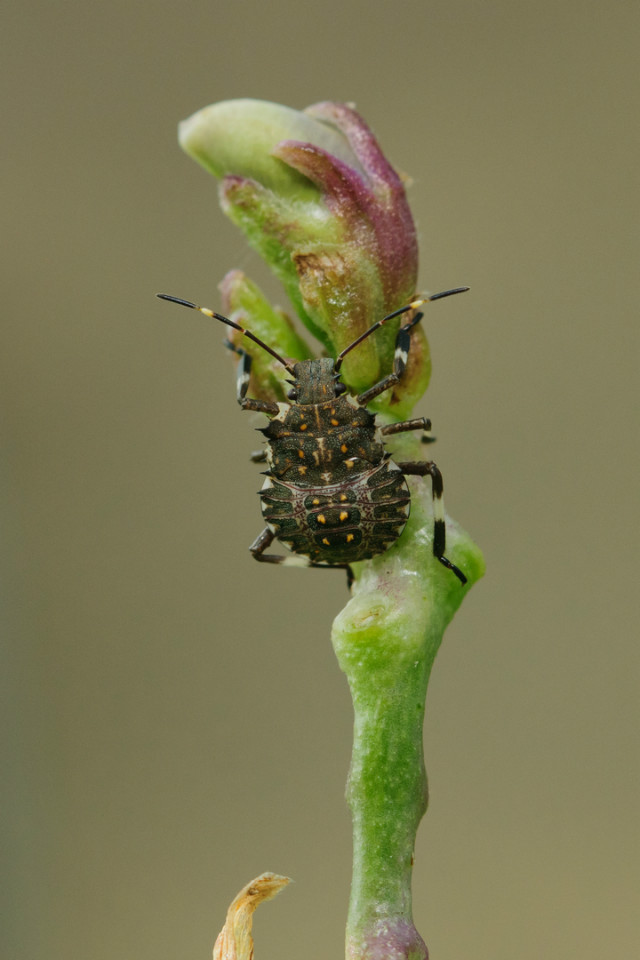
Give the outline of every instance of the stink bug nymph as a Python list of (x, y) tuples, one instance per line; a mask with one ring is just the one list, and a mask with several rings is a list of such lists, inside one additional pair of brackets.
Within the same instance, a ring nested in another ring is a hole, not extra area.
[[(434, 461), (394, 462), (384, 445), (384, 436), (409, 431), (422, 431), (426, 440), (432, 424), (424, 417), (377, 427), (375, 414), (365, 408), (373, 399), (400, 382), (406, 367), (411, 341), (410, 332), (423, 316), (417, 309), (425, 303), (468, 290), (464, 286), (415, 300), (377, 321), (334, 359), (326, 358), (289, 362), (243, 326), (209, 309), (163, 293), (157, 296), (196, 310), (235, 329), (261, 347), (285, 367), (292, 379), (287, 403), (259, 400), (247, 396), (252, 358), (243, 349), (227, 344), (239, 356), (237, 398), (242, 409), (262, 412), (270, 419), (263, 431), (267, 441), (265, 451), (252, 459), (267, 461), (268, 469), (260, 497), (266, 527), (249, 548), (256, 561), (292, 565), (343, 568), (350, 574), (350, 564), (384, 553), (402, 534), (410, 511), (410, 493), (405, 476), (431, 476), (434, 513), (433, 555), (462, 582), (468, 582), (463, 572), (444, 555), (446, 547), (442, 476)], [(413, 310), (412, 318), (398, 329), (392, 372), (357, 397), (349, 397), (339, 374), (345, 356), (389, 320)], [(292, 550), (289, 556), (267, 553), (275, 538)]]

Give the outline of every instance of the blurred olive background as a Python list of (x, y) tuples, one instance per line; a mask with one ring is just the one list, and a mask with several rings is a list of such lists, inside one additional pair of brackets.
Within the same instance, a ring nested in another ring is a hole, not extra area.
[(577, 960), (593, 953), (624, 959), (637, 950), (637, 685), (634, 527), (638, 463), (633, 430), (637, 236), (633, 127), (639, 103), (632, 95), (638, 28), (632, 3), (435, 0), (208, 3), (26, 3), (6, 12), (2, 62), (4, 106), (2, 396), (4, 571), (5, 900), (2, 955), (15, 960), (207, 958), (234, 892), (264, 869), (285, 873), (297, 883), (257, 914), (255, 933), (259, 960), (341, 957), (350, 874), (350, 821), (342, 796), (350, 756), (351, 705), (329, 643), (330, 623), (347, 598), (343, 575), (258, 566), (246, 549), (261, 528), (253, 419), (235, 406), (233, 371), (215, 324), (154, 299), (160, 289), (220, 308), (217, 284), (228, 269), (240, 266), (284, 304), (282, 293), (218, 207), (215, 182), (177, 148), (176, 122), (209, 102), (248, 95), (302, 107), (323, 99), (355, 101), (395, 165), (414, 179), (409, 193), (421, 237), (421, 286), (432, 291), (467, 282), (473, 291), (428, 311), (435, 376), (420, 412), (433, 418), (450, 511), (482, 544), (489, 569), (449, 629), (432, 678), (425, 731), (432, 804), (419, 833), (414, 887), (416, 920), (435, 960)]

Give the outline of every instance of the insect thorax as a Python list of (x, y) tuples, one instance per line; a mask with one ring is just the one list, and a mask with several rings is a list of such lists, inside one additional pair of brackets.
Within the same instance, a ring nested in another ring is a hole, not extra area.
[(381, 462), (385, 456), (384, 446), (376, 435), (375, 416), (362, 407), (356, 406), (344, 396), (316, 404), (294, 404), (283, 410), (263, 431), (269, 443), (268, 458), (272, 476), (303, 486), (331, 484), (347, 480)]

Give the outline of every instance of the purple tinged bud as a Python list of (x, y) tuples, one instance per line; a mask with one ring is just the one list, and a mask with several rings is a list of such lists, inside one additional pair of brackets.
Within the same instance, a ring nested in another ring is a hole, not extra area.
[(395, 309), (394, 303), (402, 302), (413, 295), (417, 283), (418, 261), (418, 251), (416, 230), (406, 196), (404, 185), (400, 177), (386, 159), (370, 129), (360, 116), (349, 106), (337, 103), (323, 102), (308, 108), (305, 113), (312, 117), (334, 124), (344, 135), (363, 169), (368, 183), (368, 202), (366, 212), (371, 218), (371, 225), (376, 237), (378, 251), (385, 264), (387, 301), (384, 306), (391, 310)]
[(178, 140), (182, 149), (219, 179), (230, 174), (254, 179), (280, 195), (290, 195), (297, 199), (317, 199), (317, 193), (305, 178), (295, 174), (272, 156), (273, 148), (283, 139), (292, 138), (310, 140), (346, 162), (359, 162), (340, 133), (299, 111), (267, 101), (245, 99), (217, 102), (202, 109), (179, 124)]
[[(409, 302), (415, 293), (418, 264), (417, 239), (402, 180), (387, 161), (369, 128), (350, 106), (327, 101), (299, 111), (262, 101), (238, 100), (214, 104), (199, 111), (180, 125), (179, 140), (185, 151), (220, 179), (221, 206), (280, 278), (300, 318), (334, 357), (380, 318)], [(349, 354), (342, 369), (344, 380), (354, 392), (361, 392), (392, 369), (395, 333), (400, 321), (391, 322)], [(391, 408), (395, 416), (406, 416), (428, 383), (428, 347), (420, 330), (414, 330), (414, 340), (420, 343), (401, 386), (380, 397), (377, 406)]]

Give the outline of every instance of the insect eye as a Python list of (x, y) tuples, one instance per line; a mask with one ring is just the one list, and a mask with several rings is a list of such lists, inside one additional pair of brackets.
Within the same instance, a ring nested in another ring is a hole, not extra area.
[(287, 395), (288, 399), (293, 401), (297, 400), (298, 394), (296, 389), (294, 388), (293, 388), (288, 391)]
[(337, 382), (335, 386), (335, 396), (339, 396), (346, 392), (346, 385), (341, 382)]

